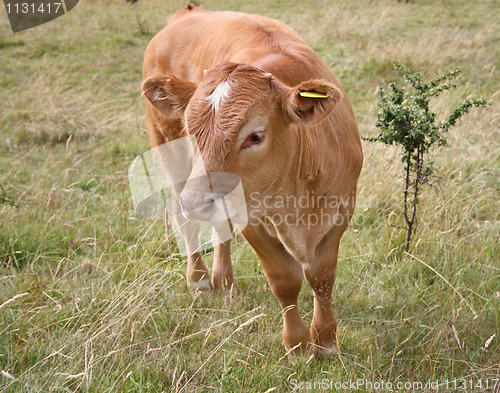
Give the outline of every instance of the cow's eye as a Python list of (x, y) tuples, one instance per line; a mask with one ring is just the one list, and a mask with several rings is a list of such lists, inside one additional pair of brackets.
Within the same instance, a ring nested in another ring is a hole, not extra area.
[(247, 136), (242, 146), (241, 147), (242, 150), (247, 149), (253, 146), (260, 144), (264, 141), (265, 137), (265, 135), (264, 131), (256, 131)]

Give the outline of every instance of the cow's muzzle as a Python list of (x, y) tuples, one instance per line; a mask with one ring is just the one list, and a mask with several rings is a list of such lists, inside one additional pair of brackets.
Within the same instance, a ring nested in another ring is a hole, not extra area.
[[(216, 218), (224, 212), (223, 195), (219, 194), (194, 190), (183, 189), (183, 190), (180, 194), (179, 199), (181, 210), (184, 217), (194, 220), (211, 222), (218, 221)], [(224, 220), (222, 216), (220, 221)]]
[(212, 172), (205, 175), (188, 179), (182, 191), (179, 196), (179, 202), (183, 216), (189, 219), (213, 224), (217, 224), (235, 217), (243, 211), (246, 215), (246, 204), (239, 177), (233, 173), (219, 172)]

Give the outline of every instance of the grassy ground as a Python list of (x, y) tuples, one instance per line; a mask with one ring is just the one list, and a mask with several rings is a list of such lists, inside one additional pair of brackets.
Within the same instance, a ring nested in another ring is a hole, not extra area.
[[(439, 391), (490, 391), (500, 371), (499, 155), (500, 33), (499, 2), (491, 0), (415, 0), (403, 5), (391, 0), (327, 1), (206, 0), (205, 8), (241, 10), (278, 18), (293, 27), (319, 52), (340, 79), (354, 106), (362, 136), (375, 135), (376, 88), (397, 77), (388, 59), (395, 58), (431, 76), (458, 67), (463, 69), (460, 87), (432, 103), (442, 112), (471, 94), (491, 99), (492, 105), (465, 118), (450, 134), (450, 145), (434, 153), (440, 176), (423, 192), (420, 221), (409, 253), (403, 252), (399, 151), (364, 142), (365, 162), (359, 186), (357, 215), (343, 239), (334, 299), (342, 353), (335, 359), (317, 361), (289, 360), (281, 344), (282, 314), (252, 250), (239, 238), (233, 250), (238, 291), (234, 297), (192, 298), (185, 288), (183, 259), (173, 253), (161, 223), (135, 218), (128, 189), (127, 166), (134, 157), (148, 149), (140, 88), (142, 56), (148, 41), (165, 23), (169, 15), (184, 4), (180, 1), (140, 0), (137, 7), (144, 32), (137, 32), (134, 9), (123, 0), (84, 1), (62, 18), (29, 31), (11, 34), (3, 9), (0, 22), (0, 391), (11, 392), (212, 392), (285, 392), (309, 386), (298, 383), (327, 380), (331, 384), (360, 380), (359, 391), (384, 391), (379, 383), (392, 383), (395, 391), (438, 391), (427, 382), (439, 383)], [(311, 320), (312, 294), (306, 285), (300, 300), (305, 320)], [(354, 391), (352, 385), (337, 390)]]

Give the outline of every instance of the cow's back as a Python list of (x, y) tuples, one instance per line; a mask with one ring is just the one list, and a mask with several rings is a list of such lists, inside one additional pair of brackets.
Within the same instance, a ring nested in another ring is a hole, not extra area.
[[(253, 65), (273, 73), (283, 81), (292, 85), (311, 78), (322, 78), (338, 84), (333, 75), (318, 55), (289, 27), (275, 20), (256, 15), (228, 11), (220, 12), (211, 12), (200, 8), (188, 7), (177, 12), (170, 20), (169, 24), (152, 39), (146, 52), (144, 67), (144, 77), (158, 72), (175, 75), (179, 77), (197, 82), (201, 80), (203, 70), (212, 68), (225, 61)], [(278, 55), (283, 57), (278, 60), (274, 58)]]

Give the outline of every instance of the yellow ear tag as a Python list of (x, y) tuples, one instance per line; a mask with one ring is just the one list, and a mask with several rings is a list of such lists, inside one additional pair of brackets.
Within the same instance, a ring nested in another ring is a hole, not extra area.
[(299, 94), (301, 97), (310, 98), (328, 98), (328, 96), (324, 94), (313, 91), (302, 91), (304, 92), (300, 92)]

